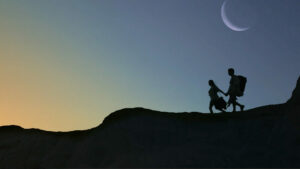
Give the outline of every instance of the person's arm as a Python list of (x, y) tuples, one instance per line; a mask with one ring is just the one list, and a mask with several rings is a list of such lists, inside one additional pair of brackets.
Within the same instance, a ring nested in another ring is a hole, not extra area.
[(216, 86), (217, 90), (223, 94), (226, 95), (226, 93), (225, 93), (220, 89)]
[(229, 87), (226, 93), (225, 94), (227, 97), (230, 91), (231, 91), (232, 85), (232, 78), (231, 78)]
[(219, 89), (219, 90), (222, 94), (226, 96), (226, 93)]
[(225, 93), (220, 89), (216, 86), (218, 92), (220, 92), (225, 95)]
[(228, 95), (231, 89), (231, 85), (232, 87), (231, 83), (226, 93), (226, 95)]
[(228, 89), (228, 91), (224, 94), (227, 96), (228, 96), (231, 89), (231, 85)]

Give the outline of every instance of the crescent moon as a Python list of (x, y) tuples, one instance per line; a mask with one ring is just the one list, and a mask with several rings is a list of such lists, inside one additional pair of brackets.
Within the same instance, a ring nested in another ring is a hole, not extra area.
[(236, 25), (231, 22), (226, 14), (226, 10), (225, 10), (227, 2), (227, 0), (225, 0), (221, 8), (221, 16), (224, 23), (227, 27), (234, 31), (245, 31), (249, 29), (251, 27), (240, 27)]

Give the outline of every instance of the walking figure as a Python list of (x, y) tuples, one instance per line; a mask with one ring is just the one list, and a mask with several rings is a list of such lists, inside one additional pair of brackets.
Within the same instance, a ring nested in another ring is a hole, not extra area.
[(213, 110), (212, 109), (214, 105), (215, 107), (215, 108), (223, 112), (225, 112), (226, 107), (226, 103), (223, 98), (218, 96), (218, 92), (220, 92), (225, 95), (225, 93), (217, 87), (213, 80), (209, 80), (209, 84), (210, 88), (209, 93), (210, 98), (211, 98), (209, 106), (210, 113), (213, 114)]
[(241, 111), (243, 111), (245, 106), (237, 102), (237, 97), (239, 97), (243, 96), (243, 93), (245, 89), (245, 87), (247, 80), (245, 77), (241, 76), (236, 76), (233, 68), (228, 69), (228, 71), (229, 76), (231, 76), (230, 85), (227, 93), (225, 94), (226, 96), (229, 95), (229, 98), (227, 107), (229, 107), (232, 103), (233, 107), (233, 112), (237, 111), (236, 110), (236, 105), (238, 105), (239, 106)]

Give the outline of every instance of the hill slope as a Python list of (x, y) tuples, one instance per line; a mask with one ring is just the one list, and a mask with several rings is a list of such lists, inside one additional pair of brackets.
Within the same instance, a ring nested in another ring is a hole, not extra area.
[(189, 113), (171, 113), (154, 111), (142, 108), (124, 109), (115, 112), (106, 117), (102, 124), (92, 129), (84, 131), (62, 132), (50, 132), (34, 129), (26, 129), (16, 126), (6, 126), (0, 127), (0, 169), (21, 168), (32, 168), (95, 167), (300, 167), (300, 116), (300, 77), (296, 87), (288, 102), (284, 104), (260, 107), (240, 113), (217, 114), (213, 115), (193, 112)]

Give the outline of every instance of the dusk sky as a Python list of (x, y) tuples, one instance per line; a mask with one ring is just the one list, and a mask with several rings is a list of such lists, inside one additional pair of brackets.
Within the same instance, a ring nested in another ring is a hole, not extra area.
[(244, 97), (238, 99), (248, 109), (264, 105), (283, 103), (289, 98), (299, 76), (300, 66), (300, 0), (227, 0), (226, 13), (231, 22), (241, 27), (250, 27), (245, 31), (234, 31), (225, 25), (221, 16), (221, 7), (225, 0), (71, 0), (0, 0), (0, 125), (19, 125), (25, 128), (36, 128), (55, 131), (63, 131), (92, 128), (100, 124), (107, 115), (122, 108), (141, 107), (162, 111), (175, 112), (209, 112), (208, 80), (213, 79), (222, 90), (227, 91), (230, 79), (226, 70), (231, 67), (235, 68), (236, 73), (247, 77), (248, 81)]

